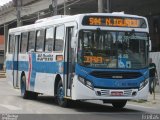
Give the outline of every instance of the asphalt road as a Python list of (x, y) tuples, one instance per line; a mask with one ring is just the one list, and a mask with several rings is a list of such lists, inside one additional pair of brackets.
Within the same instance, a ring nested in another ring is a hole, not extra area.
[[(148, 118), (158, 117), (155, 120), (160, 119), (160, 114), (157, 116), (156, 112), (157, 113), (160, 113), (160, 111), (159, 111), (155, 108), (144, 106), (140, 106), (133, 104), (128, 103), (124, 109), (120, 110), (115, 109), (109, 104), (104, 104), (103, 105), (101, 101), (95, 101), (79, 102), (73, 103), (73, 105), (69, 108), (64, 108), (60, 107), (54, 102), (54, 98), (51, 96), (39, 96), (37, 100), (24, 100), (20, 95), (20, 90), (14, 89), (13, 88), (5, 79), (0, 79), (0, 120), (30, 120), (51, 120), (49, 119), (58, 120), (87, 120), (104, 120), (102, 119), (109, 120), (148, 120)], [(4, 118), (9, 118), (7, 119)]]

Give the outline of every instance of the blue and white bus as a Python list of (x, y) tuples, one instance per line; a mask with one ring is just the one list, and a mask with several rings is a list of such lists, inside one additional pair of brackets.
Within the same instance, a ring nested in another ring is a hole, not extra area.
[(116, 108), (123, 108), (128, 100), (135, 99), (147, 99), (148, 91), (148, 61), (149, 39), (149, 31), (147, 18), (135, 15), (130, 15), (122, 13), (90, 13), (88, 14), (81, 14), (70, 16), (56, 16), (43, 19), (36, 21), (35, 24), (14, 28), (9, 30), (8, 44), (6, 56), (6, 67), (7, 79), (10, 80), (15, 88), (20, 88), (22, 97), (26, 99), (33, 99), (37, 98), (38, 94), (54, 95), (57, 102), (60, 106), (66, 106), (73, 100), (101, 100), (105, 103), (111, 103)]

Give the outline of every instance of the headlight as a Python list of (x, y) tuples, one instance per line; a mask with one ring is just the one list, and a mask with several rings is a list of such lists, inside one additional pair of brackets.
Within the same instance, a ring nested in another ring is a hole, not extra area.
[(78, 77), (78, 79), (81, 83), (85, 84), (85, 79), (81, 77)]
[(143, 89), (147, 84), (148, 83), (148, 79), (146, 79), (146, 80), (140, 83), (140, 85), (139, 90)]
[(89, 81), (79, 76), (78, 75), (78, 80), (83, 84), (89, 88), (93, 90), (93, 84)]
[(91, 82), (86, 80), (86, 86), (93, 90), (93, 86)]

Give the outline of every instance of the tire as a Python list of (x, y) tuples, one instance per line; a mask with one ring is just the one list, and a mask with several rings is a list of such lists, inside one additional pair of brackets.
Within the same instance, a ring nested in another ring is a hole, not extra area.
[(112, 106), (117, 109), (121, 109), (126, 105), (127, 101), (128, 100), (121, 100), (123, 101), (118, 101), (112, 102)]
[(70, 101), (64, 98), (64, 91), (62, 81), (60, 80), (57, 87), (56, 94), (56, 102), (59, 106), (64, 107), (68, 107)]
[(22, 75), (21, 80), (21, 95), (23, 98), (24, 99), (37, 99), (38, 95), (39, 94), (34, 92), (28, 91), (26, 89), (26, 79), (25, 75)]

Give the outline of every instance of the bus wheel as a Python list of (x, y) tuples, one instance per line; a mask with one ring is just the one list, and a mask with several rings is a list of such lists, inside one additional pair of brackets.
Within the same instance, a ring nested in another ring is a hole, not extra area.
[(112, 102), (112, 105), (114, 108), (121, 109), (126, 105), (127, 101), (128, 100), (121, 100), (123, 101), (118, 101)]
[(21, 96), (25, 99), (36, 99), (38, 97), (38, 93), (33, 92), (29, 91), (26, 90), (26, 79), (25, 75), (22, 75), (21, 80)]
[(64, 96), (64, 89), (63, 88), (62, 81), (59, 81), (57, 88), (56, 95), (56, 101), (58, 104), (59, 105), (63, 107), (67, 107), (69, 100), (65, 99)]

